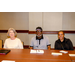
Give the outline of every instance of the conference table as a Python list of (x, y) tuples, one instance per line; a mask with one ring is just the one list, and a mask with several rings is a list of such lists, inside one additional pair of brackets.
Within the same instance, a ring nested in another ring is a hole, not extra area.
[[(19, 62), (74, 62), (75, 60), (75, 56), (69, 56), (69, 54), (75, 54), (75, 51), (67, 50), (69, 51), (65, 50), (63, 50), (68, 52), (66, 53), (59, 52), (62, 50), (44, 50), (43, 49), (44, 53), (30, 53), (31, 49), (9, 49), (11, 50), (8, 54), (4, 55), (0, 55), (0, 62), (4, 60), (12, 61)], [(62, 53), (62, 55), (54, 55), (51, 53)], [(3, 48), (0, 49), (1, 51)]]

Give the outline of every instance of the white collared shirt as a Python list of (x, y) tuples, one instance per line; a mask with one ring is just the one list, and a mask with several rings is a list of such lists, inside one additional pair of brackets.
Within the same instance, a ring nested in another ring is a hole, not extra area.
[(48, 37), (44, 36), (43, 35), (43, 39), (40, 40), (40, 44), (39, 45), (39, 40), (36, 39), (36, 36), (35, 36), (31, 39), (31, 43), (30, 46), (34, 48), (32, 49), (47, 49), (47, 46), (50, 45)]

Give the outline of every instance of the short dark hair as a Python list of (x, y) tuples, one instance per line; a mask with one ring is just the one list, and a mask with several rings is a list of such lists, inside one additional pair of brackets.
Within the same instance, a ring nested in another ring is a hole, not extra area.
[(43, 29), (41, 27), (37, 27), (36, 30), (39, 29), (40, 29), (42, 33)]
[(62, 30), (58, 31), (58, 33), (59, 35), (59, 32), (63, 32), (64, 36), (65, 35), (64, 31), (60, 31)]

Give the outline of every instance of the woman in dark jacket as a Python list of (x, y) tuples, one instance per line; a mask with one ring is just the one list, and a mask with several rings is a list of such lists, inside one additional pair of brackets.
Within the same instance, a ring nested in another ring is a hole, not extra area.
[(74, 50), (73, 45), (70, 39), (68, 39), (64, 37), (64, 32), (63, 31), (59, 31), (58, 34), (58, 40), (56, 40), (55, 45), (55, 49), (58, 50)]

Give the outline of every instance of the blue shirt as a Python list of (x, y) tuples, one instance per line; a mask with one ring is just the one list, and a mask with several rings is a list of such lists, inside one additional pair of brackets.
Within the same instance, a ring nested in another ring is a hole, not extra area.
[(31, 43), (30, 46), (34, 48), (32, 49), (47, 49), (47, 46), (50, 45), (48, 37), (44, 36), (43, 35), (41, 39), (36, 38), (38, 37), (36, 36), (35, 36), (31, 39)]

